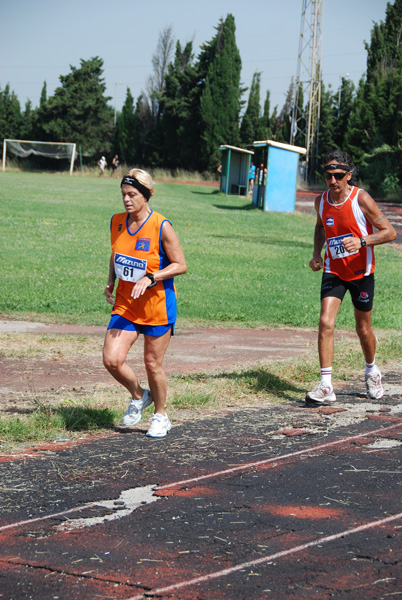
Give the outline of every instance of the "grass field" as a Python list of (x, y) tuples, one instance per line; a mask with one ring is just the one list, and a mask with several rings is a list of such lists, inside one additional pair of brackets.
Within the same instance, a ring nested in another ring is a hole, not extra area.
[[(317, 327), (319, 314), (319, 292), (321, 275), (309, 269), (315, 220), (314, 215), (265, 213), (252, 207), (248, 198), (223, 196), (216, 188), (199, 184), (185, 185), (158, 182), (151, 206), (171, 220), (183, 246), (189, 273), (177, 278), (179, 327), (205, 326), (278, 327), (282, 326)], [(28, 318), (41, 321), (107, 325), (110, 309), (103, 295), (110, 256), (109, 225), (112, 214), (123, 211), (118, 181), (106, 178), (3, 172), (0, 176), (0, 241), (2, 268), (0, 292), (0, 313), (19, 319)], [(315, 350), (311, 355), (287, 362), (264, 364), (227, 374), (174, 377), (169, 381), (169, 414), (192, 415), (209, 408), (259, 405), (266, 399), (278, 401), (299, 398), (308, 383), (317, 379), (318, 361)], [(31, 440), (47, 440), (84, 431), (108, 429), (122, 414), (126, 401), (124, 390), (118, 389), (77, 397), (57, 397), (39, 401), (34, 394), (29, 398), (30, 408), (23, 416), (0, 416), (0, 443)], [(402, 256), (391, 245), (376, 248), (376, 296), (373, 323), (380, 340), (377, 359), (384, 361), (400, 357), (402, 350), (401, 272)], [(0, 339), (0, 355), (25, 358), (43, 354), (51, 356), (66, 352), (69, 343), (73, 353), (100, 353), (100, 348), (92, 349), (90, 340), (41, 338), (2, 335)], [(346, 378), (361, 368), (362, 359), (358, 341), (354, 339), (337, 346), (334, 367), (338, 379)], [(340, 312), (336, 327), (354, 329), (351, 301), (346, 300)]]
[[(315, 219), (312, 215), (265, 213), (252, 207), (249, 199), (222, 195), (215, 187), (158, 183), (151, 206), (171, 220), (183, 246), (188, 265), (188, 274), (176, 279), (179, 302), (179, 322), (187, 324), (261, 326), (283, 325), (315, 327), (318, 322), (320, 275), (312, 273), (308, 266), (312, 253), (312, 239)], [(35, 315), (49, 320), (90, 324), (106, 324), (110, 308), (103, 296), (110, 254), (109, 235), (109, 220), (115, 212), (123, 212), (118, 181), (113, 179), (85, 178), (41, 174), (5, 173), (1, 175), (1, 211), (0, 232), (2, 260), (2, 284), (0, 288), (0, 312), (14, 316)], [(377, 281), (376, 300), (381, 309), (374, 311), (374, 325), (380, 328), (401, 329), (402, 319), (399, 300), (402, 296), (401, 255), (390, 247), (376, 248), (377, 265)], [(350, 302), (345, 302), (338, 319), (338, 326), (349, 327), (354, 323)]]

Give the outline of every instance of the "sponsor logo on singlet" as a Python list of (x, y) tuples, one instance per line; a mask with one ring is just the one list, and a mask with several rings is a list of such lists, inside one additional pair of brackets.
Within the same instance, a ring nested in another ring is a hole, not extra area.
[(329, 226), (334, 226), (334, 219), (332, 217), (328, 217), (326, 220), (326, 225)]

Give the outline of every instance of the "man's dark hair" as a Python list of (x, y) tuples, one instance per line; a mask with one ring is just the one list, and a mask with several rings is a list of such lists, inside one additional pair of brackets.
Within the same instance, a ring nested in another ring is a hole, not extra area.
[(352, 176), (350, 182), (353, 185), (355, 185), (357, 177), (357, 170), (350, 155), (348, 153), (341, 150), (333, 150), (325, 155), (323, 160), (323, 164), (333, 163), (344, 164), (350, 172), (352, 170)]

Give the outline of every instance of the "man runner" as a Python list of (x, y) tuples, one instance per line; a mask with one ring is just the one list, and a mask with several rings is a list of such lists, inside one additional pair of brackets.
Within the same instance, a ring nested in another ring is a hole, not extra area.
[[(321, 289), (321, 309), (318, 338), (318, 348), (321, 376), (321, 381), (312, 392), (306, 394), (306, 403), (323, 404), (335, 402), (336, 398), (332, 384), (332, 365), (334, 353), (334, 334), (336, 317), (346, 290), (350, 292), (353, 304), (357, 332), (366, 362), (365, 380), (368, 399), (380, 399), (383, 395), (380, 371), (375, 362), (376, 339), (371, 326), (371, 319), (374, 291), (374, 275), (375, 263), (373, 246), (390, 242), (396, 238), (396, 231), (368, 193), (354, 185), (355, 168), (351, 158), (346, 152), (335, 150), (326, 155), (324, 159), (324, 175), (329, 189), (315, 199), (315, 207), (317, 215), (314, 237), (314, 253), (309, 265), (314, 272), (323, 269)], [(326, 246), (324, 261), (320, 255), (325, 242)], [(379, 231), (373, 232), (373, 228)]]

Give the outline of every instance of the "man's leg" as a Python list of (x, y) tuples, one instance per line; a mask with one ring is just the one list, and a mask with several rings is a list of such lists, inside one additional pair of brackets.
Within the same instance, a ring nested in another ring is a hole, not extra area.
[(306, 398), (306, 402), (323, 404), (333, 402), (337, 399), (332, 386), (332, 364), (334, 353), (334, 338), (335, 322), (342, 300), (333, 296), (323, 297), (321, 304), (321, 310), (319, 326), (318, 343), (318, 349), (320, 365), (321, 381), (312, 392), (307, 393)]
[(355, 308), (356, 329), (361, 345), (366, 362), (365, 379), (367, 395), (369, 399), (381, 399), (384, 394), (381, 378), (381, 372), (375, 363), (376, 339), (371, 324), (371, 315), (372, 311), (361, 311)]
[(356, 326), (356, 331), (360, 341), (366, 363), (373, 363), (375, 359), (376, 343), (376, 339), (371, 324), (371, 319), (372, 311), (361, 311), (354, 307)]
[(332, 365), (334, 354), (334, 335), (336, 318), (342, 301), (336, 297), (324, 297), (321, 303), (321, 310), (319, 326), (318, 343), (318, 350), (321, 369), (332, 367)]

